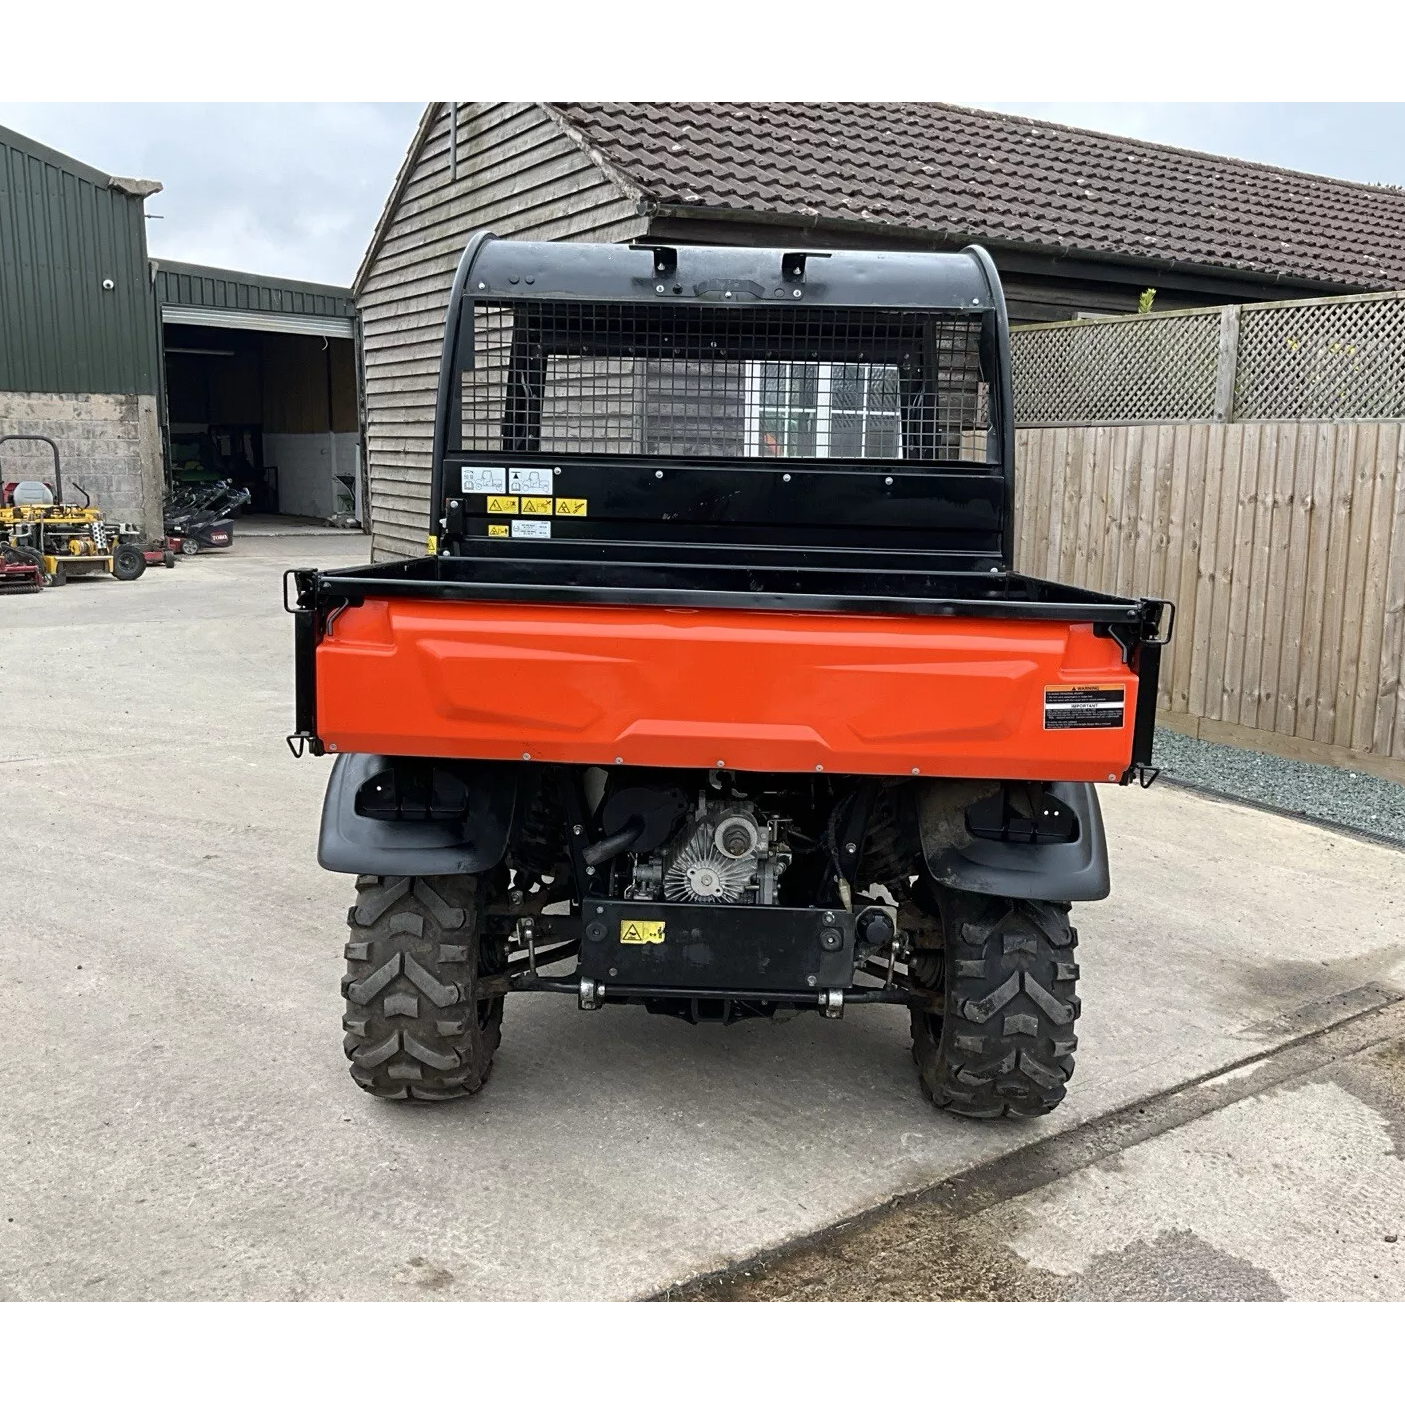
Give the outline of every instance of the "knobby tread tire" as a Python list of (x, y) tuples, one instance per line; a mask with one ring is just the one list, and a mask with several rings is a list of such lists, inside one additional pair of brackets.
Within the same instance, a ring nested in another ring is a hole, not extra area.
[(1041, 1116), (1056, 1108), (1074, 1071), (1075, 1025), (1080, 1008), (1077, 996), (1076, 930), (1069, 925), (1069, 905), (940, 891), (939, 899), (945, 943), (941, 991), (931, 991), (926, 1009), (916, 1004), (912, 1010), (913, 1053), (923, 1088), (935, 1106), (963, 1116), (980, 1119)]
[(410, 878), (364, 876), (357, 878), (357, 900), (348, 913), (347, 974), (341, 985), (346, 1002), (344, 1047), (353, 1079), (366, 1091), (381, 1098), (416, 1101), (440, 1101), (472, 1095), (484, 1085), (500, 1040), (503, 1001), (475, 999), (477, 977), (505, 968), (506, 945), (483, 935), (483, 890), (478, 878), (461, 876)]

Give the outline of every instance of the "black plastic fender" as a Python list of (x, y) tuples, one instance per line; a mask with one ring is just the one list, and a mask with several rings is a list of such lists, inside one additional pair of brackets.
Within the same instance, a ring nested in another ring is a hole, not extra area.
[(918, 822), (925, 862), (932, 880), (954, 889), (988, 895), (1057, 902), (1083, 902), (1103, 899), (1110, 893), (1110, 873), (1103, 819), (1093, 784), (1054, 781), (1047, 786), (1050, 794), (1077, 814), (1078, 834), (1072, 842), (1040, 844), (1016, 843), (977, 837), (966, 828), (966, 808), (997, 791), (1002, 783), (993, 781), (931, 781), (923, 784), (918, 797)]
[(469, 801), (465, 815), (452, 820), (414, 819), (375, 819), (356, 813), (356, 793), (367, 780), (394, 765), (394, 758), (370, 754), (341, 754), (333, 765), (323, 806), (318, 857), (321, 866), (335, 872), (403, 877), (482, 873), (500, 864), (506, 851), (517, 797), (517, 775), (511, 765), (500, 763), (456, 763), (460, 774), (468, 783)]

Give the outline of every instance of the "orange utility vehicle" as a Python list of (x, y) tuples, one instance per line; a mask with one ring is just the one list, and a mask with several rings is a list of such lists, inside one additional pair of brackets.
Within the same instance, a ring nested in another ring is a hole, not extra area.
[(356, 568), (294, 571), (298, 752), (335, 753), (319, 840), (323, 867), (358, 875), (347, 954), (345, 1045), (355, 1080), (379, 1097), (439, 1100), (475, 1092), (488, 1074), (508, 993), (560, 991), (589, 1011), (624, 1002), (698, 1021), (893, 1003), (909, 1006), (920, 1081), (936, 1104), (967, 1116), (1038, 1115), (1058, 1104), (1073, 1068), (1076, 966), (1069, 905), (1108, 894), (1108, 862), (1095, 784), (1149, 780), (1159, 656), (1171, 623), (1166, 602), (1118, 598), (1024, 576), (1012, 569), (1014, 447), (1007, 319), (999, 278), (984, 250), (929, 254), (513, 242), (479, 233), (464, 252), (447, 310), (424, 557)]

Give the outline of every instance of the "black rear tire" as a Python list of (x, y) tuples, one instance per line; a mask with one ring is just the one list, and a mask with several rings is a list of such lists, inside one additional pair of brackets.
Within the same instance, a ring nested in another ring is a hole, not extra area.
[(1075, 991), (1079, 972), (1073, 958), (1078, 934), (1070, 925), (1067, 904), (983, 896), (942, 889), (937, 893), (945, 944), (943, 951), (917, 951), (910, 966), (915, 984), (926, 996), (912, 1007), (913, 1052), (923, 1088), (935, 1106), (973, 1119), (1046, 1115), (1060, 1103), (1074, 1070), (1075, 1024), (1080, 1008)]
[(142, 575), (146, 568), (145, 556), (139, 548), (129, 543), (119, 543), (114, 550), (112, 562), (112, 575), (119, 581), (134, 581)]
[(478, 976), (503, 971), (507, 957), (505, 940), (486, 935), (483, 922), (484, 880), (463, 876), (408, 878), (364, 876), (357, 879), (358, 900), (349, 913), (348, 973), (341, 986), (346, 1003), (344, 1047), (354, 1080), (367, 1092), (386, 1099), (440, 1101), (472, 1095), (484, 1085), (500, 1038), (503, 999), (478, 999), (476, 991)]

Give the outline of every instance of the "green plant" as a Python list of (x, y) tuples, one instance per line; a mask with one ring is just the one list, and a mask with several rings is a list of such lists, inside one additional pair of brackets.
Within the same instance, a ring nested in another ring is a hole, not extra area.
[(1152, 311), (1157, 290), (1153, 288), (1146, 288), (1139, 296), (1137, 310), (1139, 314), (1146, 314)]

